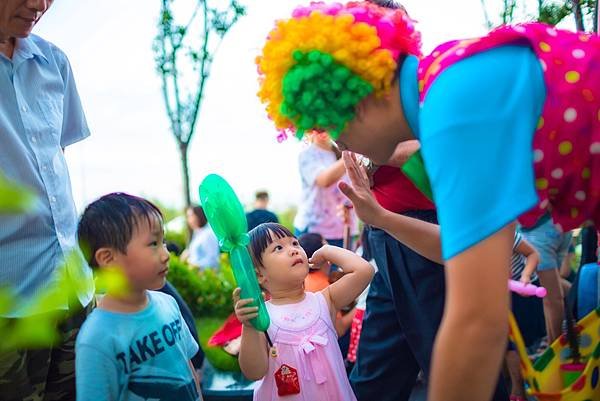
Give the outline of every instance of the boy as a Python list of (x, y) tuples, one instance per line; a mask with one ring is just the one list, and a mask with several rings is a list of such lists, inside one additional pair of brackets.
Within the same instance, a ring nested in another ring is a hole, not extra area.
[[(507, 282), (515, 219), (532, 226), (542, 214), (552, 212), (554, 222), (568, 230), (591, 218), (600, 223), (600, 128), (598, 106), (600, 79), (593, 72), (600, 61), (600, 41), (594, 36), (565, 32), (538, 23), (499, 28), (486, 37), (443, 44), (427, 57), (420, 60), (420, 37), (407, 13), (390, 0), (336, 4), (315, 3), (295, 10), (291, 19), (277, 22), (258, 61), (261, 78), (260, 96), (277, 127), (303, 133), (313, 130), (328, 131), (342, 149), (361, 153), (378, 164), (387, 164), (399, 142), (419, 138), (442, 229), (442, 244), (438, 226), (381, 210), (365, 187), (358, 192), (343, 183), (340, 189), (350, 197), (361, 220), (384, 230), (431, 260), (447, 263), (447, 292), (445, 316), (436, 341), (429, 394), (430, 400), (489, 400), (505, 347), (508, 306)], [(355, 161), (346, 155), (350, 178), (363, 179)], [(486, 274), (486, 288), (482, 292), (479, 276)], [(469, 391), (463, 391), (465, 382), (471, 383)]]
[(127, 294), (107, 294), (99, 299), (97, 308), (92, 312), (84, 324), (76, 341), (76, 383), (78, 400), (132, 400), (149, 398), (197, 401), (201, 399), (198, 383), (190, 360), (198, 350), (198, 344), (194, 341), (175, 301), (171, 296), (154, 291), (164, 286), (168, 268), (169, 255), (164, 244), (162, 214), (156, 206), (141, 198), (122, 193), (113, 193), (102, 197), (87, 207), (79, 223), (78, 232), (80, 245), (93, 270), (114, 267), (119, 268), (128, 280), (129, 290)]

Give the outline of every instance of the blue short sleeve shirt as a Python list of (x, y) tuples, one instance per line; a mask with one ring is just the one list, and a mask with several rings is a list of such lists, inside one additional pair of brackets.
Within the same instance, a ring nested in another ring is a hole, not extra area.
[[(534, 182), (532, 144), (533, 135), (545, 101), (545, 89), (542, 69), (533, 51), (527, 46), (507, 45), (480, 53), (453, 64), (440, 74), (432, 84), (420, 108), (416, 108), (418, 94), (414, 88), (401, 93), (403, 107), (409, 123), (421, 142), (424, 161), (431, 183), (441, 229), (443, 258), (447, 260), (469, 248), (513, 221), (538, 203)], [(415, 88), (417, 63), (415, 58), (401, 71), (401, 87)]]
[[(52, 285), (55, 270), (66, 256), (74, 252), (80, 263), (69, 266), (69, 272), (77, 281), (85, 280), (86, 287), (79, 295), (80, 302), (87, 305), (93, 294), (93, 285), (90, 271), (78, 250), (76, 238), (77, 215), (73, 200), (69, 176), (62, 149), (90, 135), (69, 62), (64, 53), (52, 44), (34, 35), (23, 39), (18, 39), (12, 60), (0, 54), (0, 140), (2, 144), (0, 152), (0, 170), (6, 178), (30, 188), (37, 196), (33, 210), (25, 214), (13, 215), (0, 214), (0, 286), (10, 286), (22, 299), (31, 299)], [(9, 317), (23, 316), (27, 303), (21, 303), (23, 309), (10, 312)], [(62, 307), (67, 308), (66, 298)]]

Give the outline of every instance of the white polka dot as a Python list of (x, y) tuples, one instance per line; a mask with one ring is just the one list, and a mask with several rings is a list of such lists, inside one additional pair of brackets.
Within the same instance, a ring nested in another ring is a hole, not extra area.
[(542, 161), (544, 157), (544, 154), (542, 150), (538, 149), (537, 149), (535, 150), (534, 151), (534, 155), (533, 153), (534, 161), (535, 163)]
[(574, 49), (572, 52), (572, 56), (577, 59), (581, 59), (581, 58), (585, 57), (585, 52), (581, 49)]
[(586, 194), (585, 192), (580, 190), (581, 191), (577, 191), (574, 196), (577, 200), (584, 201), (586, 198)]
[(551, 172), (551, 176), (556, 179), (559, 179), (563, 177), (563, 170), (560, 168), (556, 168)]
[(545, 62), (545, 61), (540, 59), (540, 62), (542, 70), (545, 71), (547, 70), (547, 66)]
[(553, 36), (553, 37), (557, 36), (557, 31), (555, 29), (551, 28), (547, 28), (546, 33), (547, 31), (548, 35)]
[(549, 200), (548, 199), (544, 199), (540, 204), (540, 209), (546, 209), (549, 203)]
[(457, 50), (456, 53), (457, 56), (461, 56), (465, 53), (465, 49), (463, 48), (461, 48)]
[(572, 122), (576, 120), (577, 116), (577, 111), (573, 108), (571, 107), (566, 109), (563, 116), (565, 121), (568, 122)]
[(593, 154), (600, 154), (600, 142), (595, 142), (590, 145), (590, 153)]
[(517, 25), (518, 26), (514, 26), (514, 30), (520, 33), (525, 33), (526, 31), (526, 30), (523, 26)]

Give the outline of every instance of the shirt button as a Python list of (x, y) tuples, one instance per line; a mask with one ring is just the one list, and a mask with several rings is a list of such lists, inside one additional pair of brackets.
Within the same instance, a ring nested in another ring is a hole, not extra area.
[(51, 196), (50, 201), (51, 199), (51, 202), (55, 203), (56, 201), (56, 197), (55, 196)]
[(27, 112), (27, 107), (26, 106), (22, 106), (22, 109), (21, 107), (22, 112)]
[(32, 142), (35, 143), (37, 142), (37, 140), (35, 136), (32, 136), (31, 139)]

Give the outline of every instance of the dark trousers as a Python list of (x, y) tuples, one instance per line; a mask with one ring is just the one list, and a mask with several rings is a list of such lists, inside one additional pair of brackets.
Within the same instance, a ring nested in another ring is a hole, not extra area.
[[(359, 401), (399, 401), (408, 400), (415, 385), (417, 376), (421, 369), (427, 377), (430, 371), (430, 363), (435, 337), (443, 314), (445, 291), (444, 267), (425, 258), (400, 243), (380, 229), (371, 229), (368, 235), (370, 250), (379, 270), (372, 281), (367, 300), (367, 305), (358, 350), (356, 363), (350, 375), (350, 381)], [(434, 211), (420, 211), (405, 214), (427, 221), (436, 223), (436, 217)], [(493, 401), (508, 400), (508, 395), (503, 385), (499, 385), (494, 396)], [(464, 383), (465, 391), (468, 391), (468, 385)]]

